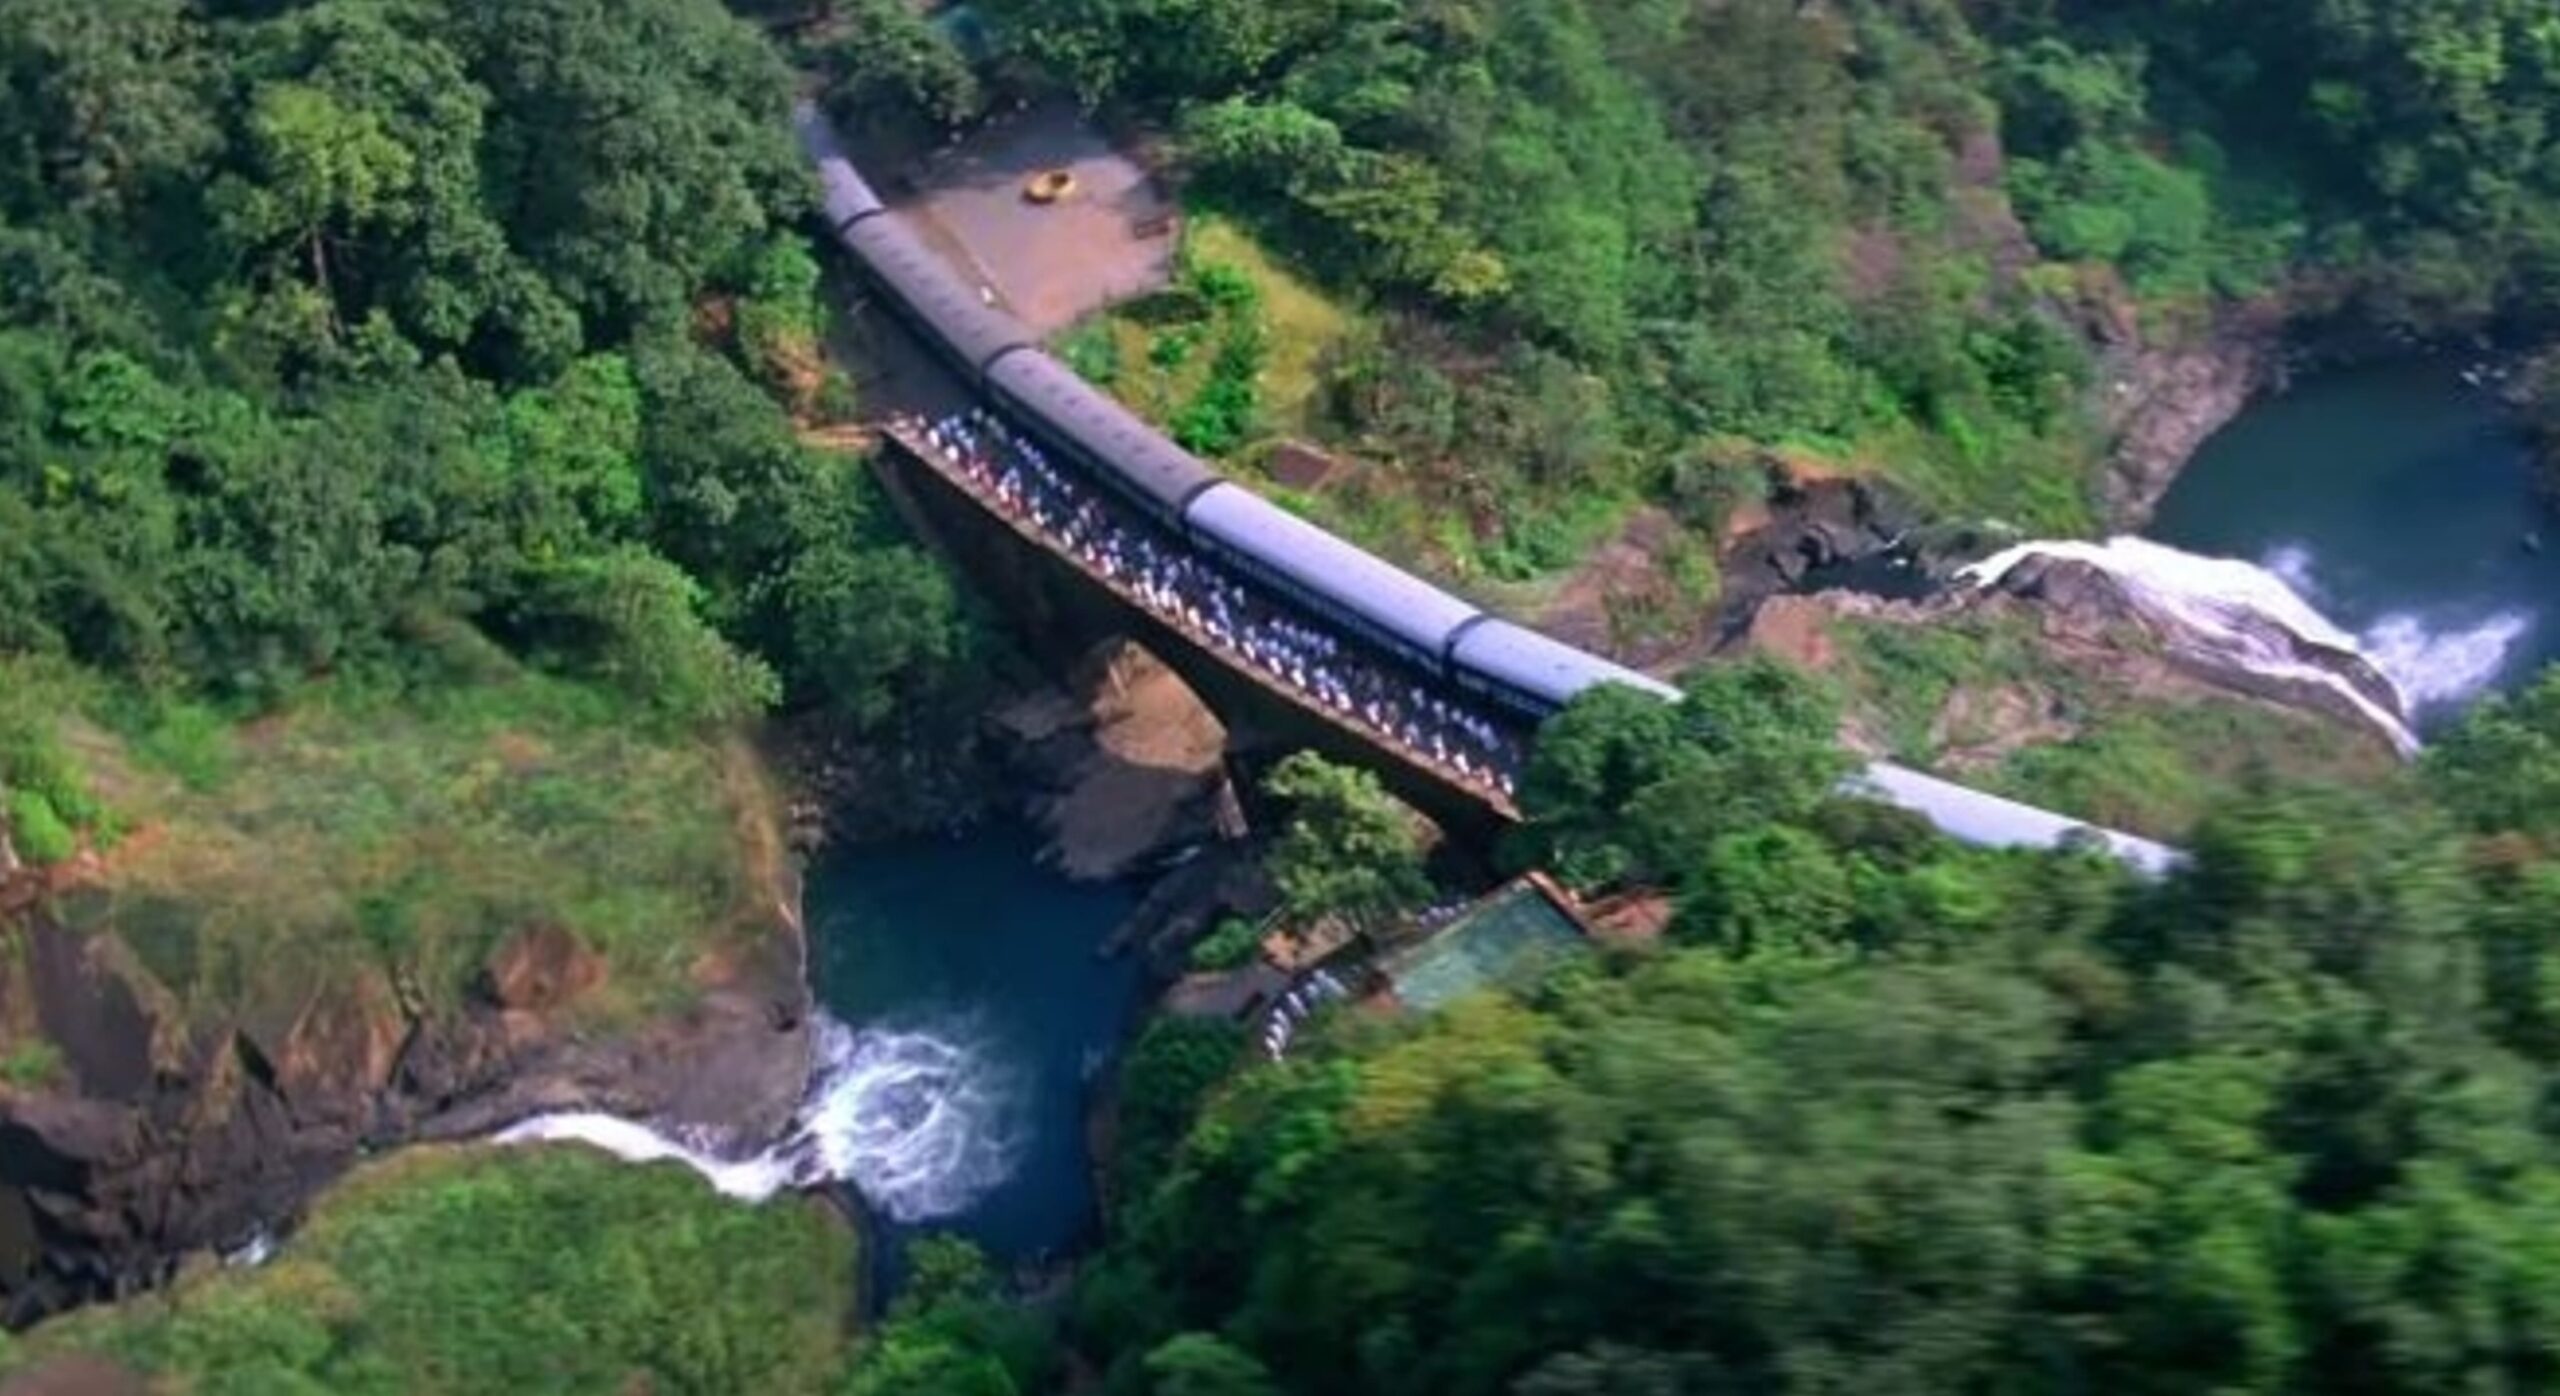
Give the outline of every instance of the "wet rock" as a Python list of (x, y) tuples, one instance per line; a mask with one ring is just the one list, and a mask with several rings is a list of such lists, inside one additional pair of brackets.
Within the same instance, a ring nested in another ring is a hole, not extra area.
[(1919, 545), (1947, 530), (1928, 530), (1918, 509), (1885, 481), (1842, 472), (1822, 463), (1771, 452), (1759, 461), (1766, 476), (1766, 499), (1735, 515), (1718, 559), (1723, 581), (1721, 634), (1727, 644), (1746, 624), (1763, 599), (1805, 587), (1816, 574), (1890, 556), (1901, 557), (1926, 568), (1934, 559)]

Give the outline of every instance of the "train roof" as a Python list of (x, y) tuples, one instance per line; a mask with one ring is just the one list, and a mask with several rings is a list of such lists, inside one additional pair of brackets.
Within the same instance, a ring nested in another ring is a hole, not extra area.
[(1889, 763), (1876, 761), (1845, 783), (1850, 791), (1867, 794), (1922, 815), (1951, 837), (1977, 846), (2056, 848), (2075, 836), (2096, 837), (2110, 854), (2142, 873), (2159, 877), (2185, 861), (2183, 852), (2144, 838), (2092, 826), (2012, 800), (1982, 792)]
[(1587, 688), (1603, 683), (1620, 683), (1656, 696), (1677, 700), (1680, 692), (1671, 686), (1507, 620), (1489, 615), (1464, 630), (1453, 650), (1452, 659), (1465, 668), (1561, 707)]
[(820, 185), (822, 210), (831, 230), (841, 233), (848, 222), (883, 209), (885, 205), (851, 162), (833, 126), (815, 104), (805, 100), (795, 104), (792, 117), (794, 129), (803, 150), (814, 165)]
[(1435, 656), (1452, 633), (1480, 613), (1478, 608), (1350, 544), (1233, 483), (1223, 483), (1198, 495), (1184, 515), (1191, 528), (1285, 575), (1310, 592)]
[(1025, 415), (1048, 428), (1142, 496), (1154, 501), (1168, 516), (1179, 511), (1189, 496), (1221, 479), (1214, 471), (1048, 354), (1033, 350), (1006, 355), (989, 372), (989, 382)]
[(895, 212), (864, 220), (843, 235), (846, 243), (865, 262), (874, 278), (889, 287), (952, 351), (975, 370), (1006, 348), (1032, 343), (1035, 337), (1012, 315), (986, 303), (977, 287), (965, 281)]

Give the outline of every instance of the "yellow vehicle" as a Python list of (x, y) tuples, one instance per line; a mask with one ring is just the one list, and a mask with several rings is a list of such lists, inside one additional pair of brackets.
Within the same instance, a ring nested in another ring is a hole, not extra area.
[(1072, 194), (1076, 186), (1075, 175), (1066, 169), (1051, 169), (1038, 173), (1025, 183), (1024, 196), (1033, 203), (1044, 205), (1056, 203)]

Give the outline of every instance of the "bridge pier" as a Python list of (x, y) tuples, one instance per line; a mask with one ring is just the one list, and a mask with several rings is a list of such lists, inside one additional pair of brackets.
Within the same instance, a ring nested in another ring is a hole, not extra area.
[(1135, 643), (1170, 667), (1228, 730), (1227, 765), (1248, 811), (1256, 807), (1258, 775), (1290, 750), (1313, 749), (1326, 758), (1372, 771), (1392, 793), (1436, 823), (1450, 839), (1477, 855), (1489, 853), (1517, 815), (1352, 726), (1339, 722), (1113, 590), (1023, 527), (987, 506), (960, 482), (893, 432), (886, 432), (872, 458), (873, 469), (903, 520), (1002, 614), (1025, 652), (1049, 673), (1062, 676), (1098, 642), (1116, 637)]

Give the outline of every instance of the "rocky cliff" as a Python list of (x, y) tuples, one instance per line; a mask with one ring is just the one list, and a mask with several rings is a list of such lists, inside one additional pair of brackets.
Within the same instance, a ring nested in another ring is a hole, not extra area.
[(2220, 796), (2258, 773), (2363, 780), (2378, 778), (2398, 763), (2390, 742), (2323, 684), (2286, 685), (2211, 659), (2173, 638), (2101, 570), (2067, 561), (2014, 568), (1999, 587), (1949, 591), (1924, 601), (1897, 601), (1846, 591), (1771, 597), (1728, 646), (1764, 653), (1831, 677), (1847, 699), (1845, 738), (1848, 745), (2106, 824), (2174, 841)]
[(241, 1247), (292, 1218), (316, 1190), (361, 1157), (413, 1141), (470, 1137), (537, 1110), (593, 1109), (662, 1122), (717, 1144), (744, 1149), (768, 1140), (786, 1124), (807, 1080), (811, 1042), (795, 879), (781, 860), (761, 860), (765, 916), (709, 938), (684, 973), (689, 992), (628, 1026), (604, 1027), (589, 1010), (611, 979), (609, 960), (564, 926), (537, 923), (505, 930), (462, 992), (434, 995), (396, 972), (314, 975), (298, 998), (214, 1015), (162, 982), (99, 912), (109, 893), (99, 886), (38, 887), (24, 868), (7, 878), (0, 917), (0, 1043), (12, 1044), (0, 1070), (0, 1317), (12, 1323), (156, 1283), (189, 1256)]

